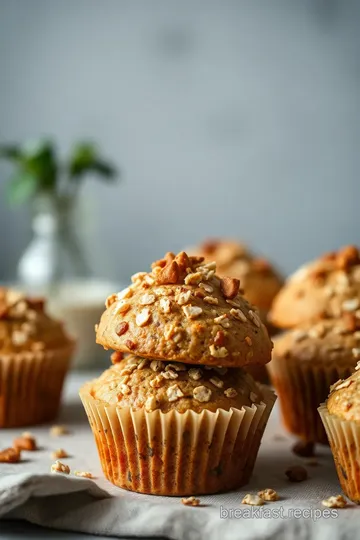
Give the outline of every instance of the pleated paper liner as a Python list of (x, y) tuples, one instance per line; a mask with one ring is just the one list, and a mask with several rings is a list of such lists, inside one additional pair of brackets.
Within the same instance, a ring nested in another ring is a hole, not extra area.
[(319, 414), (324, 425), (332, 451), (337, 472), (341, 486), (347, 497), (357, 504), (360, 504), (360, 425), (354, 421), (342, 419), (334, 414), (330, 414), (327, 408), (326, 403), (322, 403), (318, 409)]
[(59, 407), (64, 379), (69, 367), (74, 346), (68, 346), (62, 349), (36, 352), (23, 352), (6, 355), (0, 355), (0, 428), (6, 428), (28, 426), (50, 421), (56, 417)]
[(174, 496), (213, 493), (237, 488), (247, 482), (252, 472), (264, 429), (276, 398), (275, 394), (268, 388), (262, 388), (265, 401), (260, 404), (227, 411), (220, 409), (215, 412), (205, 410), (200, 413), (189, 411), (181, 414), (174, 410), (164, 414), (158, 410), (148, 413), (144, 409), (133, 411), (129, 408), (118, 408), (114, 405), (109, 405), (93, 398), (90, 394), (91, 383), (87, 383), (79, 392), (88, 417), (96, 442), (103, 471), (108, 480), (122, 488), (143, 493)]
[(284, 425), (289, 432), (308, 442), (328, 444), (328, 440), (322, 423), (317, 411), (319, 404), (325, 401), (329, 393), (330, 386), (340, 379), (344, 379), (351, 375), (356, 365), (356, 361), (346, 364), (338, 365), (330, 360), (325, 364), (274, 357), (267, 366), (272, 383), (279, 398), (281, 413)]

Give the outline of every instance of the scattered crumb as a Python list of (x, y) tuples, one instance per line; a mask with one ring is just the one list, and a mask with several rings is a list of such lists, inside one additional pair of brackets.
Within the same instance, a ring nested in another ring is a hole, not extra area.
[(69, 456), (67, 452), (63, 449), (61, 448), (56, 450), (51, 453), (51, 458), (56, 460), (62, 458), (68, 458)]
[(264, 490), (258, 492), (258, 496), (265, 501), (275, 501), (279, 500), (279, 496), (277, 492), (274, 490), (270, 488), (268, 488)]
[(255, 506), (260, 506), (264, 504), (264, 499), (263, 499), (258, 495), (247, 494), (242, 500), (241, 503), (243, 504)]
[(37, 450), (37, 445), (35, 437), (29, 432), (24, 432), (21, 436), (16, 438), (13, 442), (13, 447), (18, 450), (34, 451)]
[(289, 467), (285, 472), (285, 474), (291, 482), (301, 482), (307, 479), (308, 475), (306, 470), (303, 466), (299, 466), (295, 465), (296, 466)]
[(51, 467), (51, 473), (57, 473), (70, 474), (70, 469), (68, 465), (64, 464), (57, 460), (56, 461)]
[(186, 506), (199, 506), (200, 502), (201, 501), (193, 496), (189, 496), (191, 497), (181, 499), (182, 504)]
[(74, 473), (74, 475), (79, 477), (88, 478), (90, 479), (95, 478), (94, 477), (91, 472), (85, 471), (80, 471), (76, 470)]
[(314, 455), (314, 443), (312, 442), (299, 441), (292, 447), (292, 451), (297, 455), (301, 457), (313, 457)]
[(55, 425), (51, 427), (50, 431), (50, 435), (53, 436), (60, 436), (65, 435), (69, 433), (69, 431), (66, 426), (62, 425)]
[(5, 449), (0, 451), (0, 463), (16, 463), (20, 461), (21, 457), (21, 453), (19, 449), (13, 448), (7, 448)]
[(331, 508), (344, 508), (347, 504), (347, 502), (345, 498), (341, 495), (336, 495), (338, 496), (332, 496), (327, 499), (322, 501), (322, 505)]

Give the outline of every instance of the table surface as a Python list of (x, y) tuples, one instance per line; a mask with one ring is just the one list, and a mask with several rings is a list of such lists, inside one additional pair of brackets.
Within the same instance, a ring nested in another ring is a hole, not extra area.
[[(201, 497), (201, 503), (218, 506), (222, 505), (226, 508), (238, 508), (244, 495), (248, 493), (257, 493), (258, 489), (273, 488), (281, 495), (281, 500), (271, 506), (282, 505), (287, 508), (322, 508), (321, 501), (329, 496), (341, 493), (330, 450), (325, 447), (320, 447), (312, 461), (294, 455), (291, 450), (294, 439), (285, 433), (281, 425), (278, 407), (276, 403), (265, 432), (252, 478), (249, 484), (239, 491), (225, 494)], [(103, 476), (99, 462), (96, 447), (81, 403), (78, 396), (78, 389), (85, 381), (95, 377), (97, 373), (81, 372), (73, 372), (68, 378), (65, 388), (62, 410), (56, 423), (66, 425), (70, 434), (56, 438), (49, 435), (49, 425), (32, 428), (31, 432), (35, 435), (41, 450), (26, 455), (27, 459), (17, 464), (4, 467), (11, 467), (17, 471), (33, 470), (39, 472), (48, 472), (53, 461), (50, 456), (51, 451), (63, 447), (71, 457), (65, 460), (72, 470), (80, 470), (92, 472), (98, 485), (118, 497), (144, 498), (149, 496), (124, 491), (110, 484)], [(22, 538), (49, 538), (79, 540), (83, 538), (102, 538), (98, 536), (87, 536), (76, 533), (46, 530), (25, 523), (1, 522), (0, 538), (15, 540)], [(307, 469), (310, 478), (302, 483), (290, 483), (284, 474), (287, 467), (295, 464), (303, 464)], [(0, 447), (10, 446), (12, 441), (23, 430), (1, 430), (0, 435)], [(154, 500), (168, 504), (179, 504), (179, 498), (157, 497), (150, 497)], [(349, 512), (345, 509), (339, 512)]]

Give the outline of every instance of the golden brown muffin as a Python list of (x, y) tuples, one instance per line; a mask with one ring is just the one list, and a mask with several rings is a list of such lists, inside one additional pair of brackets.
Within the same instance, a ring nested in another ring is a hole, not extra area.
[[(211, 367), (207, 366), (195, 367), (181, 363), (171, 363), (129, 355), (124, 359), (117, 362), (92, 383), (90, 390), (91, 396), (107, 404), (115, 404), (120, 407), (129, 407), (133, 410), (145, 409), (148, 413), (158, 409), (164, 413), (175, 410), (181, 413), (191, 410), (197, 413), (206, 410), (214, 412), (220, 408), (227, 411), (232, 407), (240, 409), (244, 406), (251, 407), (253, 403), (260, 404), (263, 399), (262, 391), (250, 375), (240, 368), (229, 369), (221, 367)], [(115, 360), (119, 357), (118, 353), (114, 353)]]
[(318, 405), (326, 399), (330, 385), (340, 378), (347, 377), (354, 369), (360, 353), (360, 321), (353, 315), (347, 313), (340, 319), (329, 319), (312, 323), (308, 323), (289, 331), (275, 338), (273, 360), (268, 366), (271, 379), (279, 397), (283, 420), (286, 427), (289, 431), (307, 442), (327, 443), (327, 439), (323, 426), (317, 413)]
[(275, 299), (269, 317), (272, 323), (281, 328), (292, 328), (308, 321), (324, 318), (338, 318), (344, 313), (355, 313), (360, 307), (360, 259), (358, 247), (352, 246), (347, 246), (336, 252), (326, 254), (314, 261), (303, 266), (289, 278)]
[(40, 299), (31, 299), (16, 291), (0, 287), (0, 427), (13, 427), (29, 425), (52, 420), (56, 415), (58, 410), (64, 378), (66, 374), (74, 347), (74, 341), (67, 336), (61, 323), (55, 321), (44, 312), (44, 301)]
[(96, 333), (97, 342), (107, 348), (136, 354), (140, 356), (195, 364), (220, 365), (230, 367), (239, 367), (251, 364), (264, 364), (270, 361), (272, 345), (265, 327), (259, 317), (257, 310), (244, 299), (239, 290), (239, 280), (231, 278), (217, 278), (215, 263), (203, 263), (202, 258), (189, 257), (183, 252), (176, 255), (169, 253), (162, 260), (154, 262), (150, 273), (139, 273), (132, 277), (133, 284), (119, 293), (108, 297), (106, 304), (107, 309), (102, 317)]
[[(360, 371), (359, 373), (360, 363), (358, 363), (353, 374), (346, 379), (337, 381), (331, 388), (330, 394), (328, 400), (319, 407), (319, 413), (323, 422), (329, 441), (333, 455), (340, 483), (343, 490), (348, 497), (357, 504), (360, 504)], [(360, 349), (356, 350), (360, 353)]]

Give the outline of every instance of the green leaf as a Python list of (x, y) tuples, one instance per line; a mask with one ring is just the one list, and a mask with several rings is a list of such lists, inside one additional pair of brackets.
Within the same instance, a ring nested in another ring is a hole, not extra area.
[(7, 188), (7, 196), (10, 203), (14, 205), (23, 203), (29, 199), (38, 191), (39, 187), (39, 179), (31, 174), (24, 172), (19, 172), (11, 178)]
[(3, 145), (0, 145), (0, 157), (2, 157), (10, 160), (17, 161), (19, 158), (21, 153), (20, 150), (19, 146), (14, 144), (13, 145), (7, 144)]
[(89, 170), (96, 173), (103, 178), (109, 180), (114, 180), (117, 175), (118, 174), (116, 168), (110, 164), (106, 162), (102, 161), (96, 161), (91, 167)]
[(75, 145), (70, 157), (69, 164), (69, 174), (70, 178), (80, 178), (86, 174), (90, 173), (94, 173), (103, 178), (111, 180), (115, 178), (117, 174), (115, 167), (110, 163), (101, 157), (97, 147), (93, 142), (81, 142)]
[(21, 157), (21, 170), (39, 179), (39, 187), (46, 189), (55, 189), (57, 177), (57, 165), (55, 149), (53, 143), (46, 139), (42, 139), (34, 141), (29, 141), (22, 146)]

